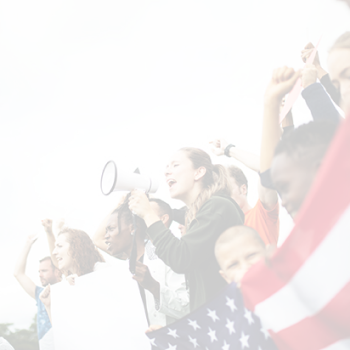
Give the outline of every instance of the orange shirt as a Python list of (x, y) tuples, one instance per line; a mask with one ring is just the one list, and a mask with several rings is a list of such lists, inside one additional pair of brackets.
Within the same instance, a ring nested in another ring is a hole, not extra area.
[(245, 225), (254, 228), (259, 234), (263, 240), (266, 245), (270, 244), (277, 245), (279, 234), (279, 205), (278, 200), (274, 208), (270, 210), (266, 210), (259, 199), (254, 207), (245, 213)]

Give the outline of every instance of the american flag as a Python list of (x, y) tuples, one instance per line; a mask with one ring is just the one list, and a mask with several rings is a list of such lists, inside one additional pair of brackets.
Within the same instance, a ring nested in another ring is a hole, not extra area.
[(242, 280), (242, 291), (246, 305), (258, 315), (269, 332), (280, 350), (341, 350), (350, 349), (350, 116), (340, 126), (308, 196), (298, 216), (295, 226), (290, 235), (273, 257), (269, 265), (260, 263), (252, 267)]
[(147, 334), (150, 339), (152, 346), (152, 350), (231, 350), (245, 349), (254, 350), (277, 350), (267, 331), (262, 328), (260, 321), (255, 315), (244, 307), (242, 295), (235, 284), (231, 284), (224, 291), (211, 301), (204, 305), (185, 317), (168, 326)]

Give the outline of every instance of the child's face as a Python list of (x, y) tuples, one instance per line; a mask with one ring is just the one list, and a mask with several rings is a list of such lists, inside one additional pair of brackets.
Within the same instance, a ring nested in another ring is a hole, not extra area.
[(239, 236), (234, 239), (221, 248), (218, 254), (218, 261), (221, 268), (220, 273), (227, 283), (236, 282), (239, 287), (243, 277), (250, 267), (256, 263), (265, 256), (266, 249), (254, 239), (246, 236)]
[(294, 220), (310, 188), (317, 173), (318, 169), (317, 163), (311, 157), (307, 158), (307, 161), (296, 160), (284, 152), (279, 154), (274, 157), (271, 168), (271, 176), (275, 187), (282, 199), (282, 206), (284, 207)]

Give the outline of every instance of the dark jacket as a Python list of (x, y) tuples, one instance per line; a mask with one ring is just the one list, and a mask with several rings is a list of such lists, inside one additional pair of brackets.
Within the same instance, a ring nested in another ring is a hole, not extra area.
[(190, 296), (190, 309), (192, 311), (208, 301), (217, 294), (220, 290), (226, 286), (226, 283), (219, 273), (219, 267), (214, 254), (215, 243), (218, 237), (228, 228), (235, 225), (244, 225), (244, 215), (242, 211), (234, 200), (228, 197), (215, 195), (205, 202), (196, 215), (196, 217), (191, 223), (184, 236), (179, 241), (164, 225), (161, 221), (156, 222), (147, 229), (148, 234), (156, 248), (156, 253), (160, 259), (176, 273), (185, 274), (188, 284)]

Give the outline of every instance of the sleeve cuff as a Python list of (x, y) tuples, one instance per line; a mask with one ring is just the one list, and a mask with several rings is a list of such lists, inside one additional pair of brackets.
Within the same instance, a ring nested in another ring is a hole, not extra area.
[(306, 99), (312, 96), (313, 96), (314, 93), (317, 93), (317, 91), (321, 91), (324, 90), (321, 84), (316, 82), (310, 85), (303, 90), (301, 94), (302, 94), (303, 98)]

